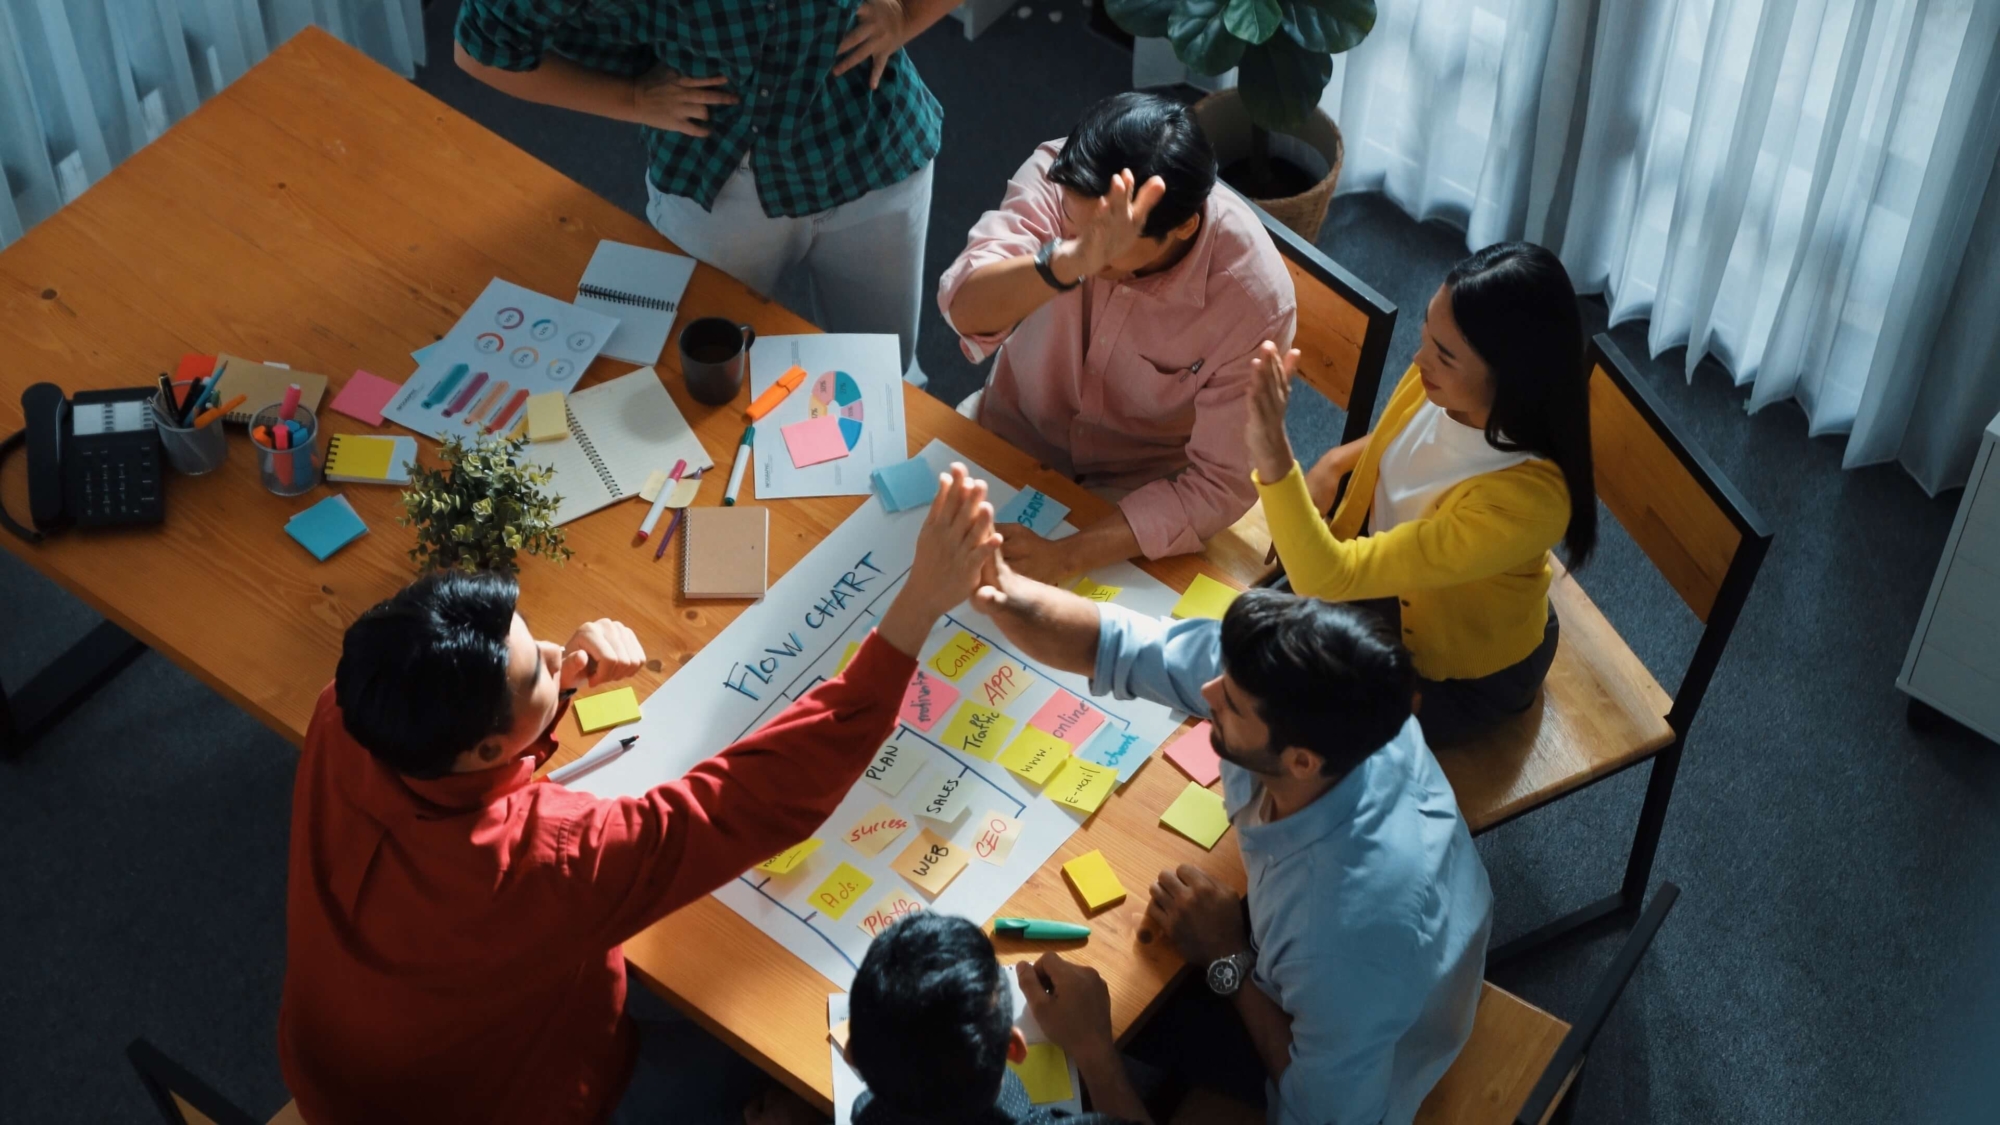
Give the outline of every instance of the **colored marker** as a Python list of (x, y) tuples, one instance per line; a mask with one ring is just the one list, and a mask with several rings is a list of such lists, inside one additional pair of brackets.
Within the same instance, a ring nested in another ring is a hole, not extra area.
[(290, 488), (293, 484), (293, 471), (292, 458), (286, 454), (290, 449), (290, 429), (286, 424), (280, 422), (271, 426), (271, 435), (277, 455), (273, 457), (273, 470), (283, 487)]
[(774, 384), (759, 395), (746, 410), (746, 421), (754, 422), (773, 410), (794, 390), (803, 383), (807, 375), (806, 370), (794, 364)]
[(443, 417), (450, 418), (464, 409), (487, 382), (489, 377), (487, 372), (478, 372), (443, 412)]
[[(654, 562), (659, 561), (664, 555), (673, 538), (675, 532), (682, 521), (687, 509), (683, 508), (674, 510), (674, 515), (665, 534), (662, 538), (656, 552)], [(701, 474), (698, 469), (693, 475), (698, 478)]]
[(300, 384), (289, 384), (282, 400), (281, 407), (278, 417), (281, 421), (288, 422), (293, 420), (302, 396)]
[(747, 426), (740, 440), (723, 501), (724, 506), (732, 506), (737, 502), (746, 469), (752, 458), (754, 431), (754, 425)]
[(649, 537), (686, 467), (686, 461), (680, 458), (675, 464), (669, 475), (669, 480), (661, 486), (652, 504), (637, 533), (638, 542), (643, 542)]
[(453, 391), (459, 382), (469, 371), (469, 365), (461, 363), (453, 366), (447, 376), (438, 383), (422, 401), (421, 406), (425, 410), (433, 409)]
[(238, 394), (226, 402), (210, 408), (197, 416), (192, 424), (197, 428), (203, 427), (240, 406), (247, 399), (246, 395)]
[(515, 391), (485, 428), (488, 434), (498, 432), (525, 402), (529, 396), (529, 391), (525, 388)]
[(630, 749), (638, 740), (638, 736), (634, 735), (612, 742), (607, 740), (574, 762), (552, 771), (546, 775), (547, 780), (558, 783), (564, 783), (618, 757)]
[(1033, 940), (1075, 940), (1088, 938), (1092, 930), (1086, 925), (1027, 918), (998, 917), (993, 920), (994, 934)]

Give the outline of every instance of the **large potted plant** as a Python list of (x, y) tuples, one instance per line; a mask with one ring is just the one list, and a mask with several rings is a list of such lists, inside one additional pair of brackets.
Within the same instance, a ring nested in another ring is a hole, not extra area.
[(572, 555), (554, 518), (560, 498), (544, 492), (554, 473), (541, 465), (519, 461), (527, 441), (481, 435), (469, 441), (449, 436), (442, 443), (443, 470), (412, 464), (410, 485), (403, 493), (405, 512), (397, 522), (416, 529), (416, 544), (408, 554), (419, 569), (495, 570), (514, 574), (518, 552), (540, 555), (560, 564)]
[(1178, 60), (1195, 73), (1212, 77), (1236, 68), (1237, 86), (1204, 98), (1194, 109), (1217, 155), (1223, 179), (1310, 242), (1317, 237), (1345, 155), (1339, 128), (1317, 105), (1332, 72), (1332, 55), (1352, 49), (1372, 30), (1376, 15), (1375, 0), (1103, 0), (1107, 16), (1132, 36), (1167, 38)]

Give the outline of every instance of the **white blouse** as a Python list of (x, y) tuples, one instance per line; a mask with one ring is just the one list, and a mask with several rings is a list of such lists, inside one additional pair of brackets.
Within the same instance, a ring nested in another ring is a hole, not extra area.
[(1369, 523), (1370, 533), (1383, 533), (1402, 523), (1423, 517), (1442, 493), (1471, 477), (1512, 467), (1532, 459), (1530, 453), (1498, 451), (1487, 442), (1484, 431), (1453, 420), (1443, 409), (1427, 399), (1383, 452)]

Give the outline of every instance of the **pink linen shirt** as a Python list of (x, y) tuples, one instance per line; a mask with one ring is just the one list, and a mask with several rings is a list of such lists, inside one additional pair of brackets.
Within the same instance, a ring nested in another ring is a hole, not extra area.
[[(1118, 503), (1148, 558), (1199, 551), (1204, 540), (1238, 520), (1257, 500), (1244, 435), (1252, 355), (1266, 338), (1288, 348), (1296, 325), (1295, 291), (1281, 256), (1251, 207), (1220, 184), (1205, 203), (1194, 244), (1178, 264), (1157, 274), (1119, 282), (1086, 277), (1078, 288), (1056, 296), (1007, 332), (959, 335), (963, 352), (975, 363), (998, 351), (980, 407), (979, 423), (1037, 459), (1091, 487), (1130, 491)], [(1063, 215), (1061, 189), (1045, 175), (1064, 141), (1041, 144), (1010, 180), (1000, 209), (988, 212), (972, 227), (966, 248), (939, 280), (939, 304), (949, 324), (954, 298), (971, 273), (988, 263), (1034, 253), (1044, 241), (1073, 235)]]

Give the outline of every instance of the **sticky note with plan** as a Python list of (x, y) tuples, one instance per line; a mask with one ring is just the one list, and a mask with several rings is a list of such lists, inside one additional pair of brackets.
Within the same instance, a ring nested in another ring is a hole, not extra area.
[(935, 789), (921, 798), (915, 806), (919, 815), (948, 825), (956, 823), (969, 807), (973, 786), (962, 776), (951, 776), (940, 779)]
[(973, 698), (992, 708), (1002, 708), (1021, 696), (1037, 681), (1037, 677), (1013, 660), (1003, 659), (983, 675), (967, 690)]
[(810, 907), (835, 920), (841, 919), (873, 884), (872, 878), (847, 863), (841, 862), (827, 878), (806, 897)]
[(891, 797), (898, 795), (920, 770), (926, 753), (914, 743), (908, 744), (892, 740), (879, 749), (874, 761), (864, 770), (863, 778), (871, 785)]
[(1074, 746), (1082, 746), (1104, 722), (1103, 712), (1066, 691), (1058, 690), (1029, 720), (1030, 725)]
[(946, 747), (959, 749), (988, 761), (993, 760), (1017, 724), (1015, 720), (995, 710), (968, 700), (961, 705), (939, 740)]
[(1033, 727), (1023, 729), (1000, 757), (998, 762), (1011, 772), (1037, 786), (1045, 784), (1060, 766), (1069, 758), (1072, 748), (1068, 743)]
[(816, 838), (811, 838), (791, 847), (756, 866), (756, 870), (777, 876), (790, 874), (822, 846), (822, 841)]
[(994, 865), (1004, 865), (1019, 838), (1022, 826), (1019, 820), (989, 809), (975, 824), (971, 850), (977, 858)]
[(872, 938), (878, 935), (903, 917), (923, 911), (926, 907), (921, 900), (898, 887), (885, 895), (857, 919), (856, 924)]
[(948, 640), (931, 658), (928, 664), (946, 679), (955, 682), (978, 663), (990, 650), (984, 641), (973, 636), (968, 632), (961, 630)]
[(1122, 901), (1127, 893), (1100, 850), (1094, 850), (1064, 863), (1062, 870), (1084, 902), (1087, 912), (1094, 912)]
[(1196, 783), (1191, 782), (1162, 814), (1160, 822), (1206, 849), (1211, 849), (1230, 826), (1223, 797)]
[(911, 820), (885, 805), (878, 805), (855, 822), (843, 836), (845, 842), (865, 855), (873, 856), (879, 854), (911, 827)]
[(958, 690), (940, 678), (919, 669), (913, 676), (904, 696), (899, 714), (900, 721), (920, 731), (928, 732), (940, 721), (959, 696)]
[(572, 705), (581, 730), (587, 733), (635, 721), (642, 716), (633, 688), (627, 687), (613, 691), (575, 699)]
[(1048, 783), (1045, 793), (1058, 802), (1087, 814), (1093, 813), (1107, 798), (1117, 783), (1116, 770), (1072, 757), (1065, 759), (1057, 774)]
[(933, 898), (940, 894), (969, 863), (968, 851), (926, 829), (894, 860), (893, 869)]

